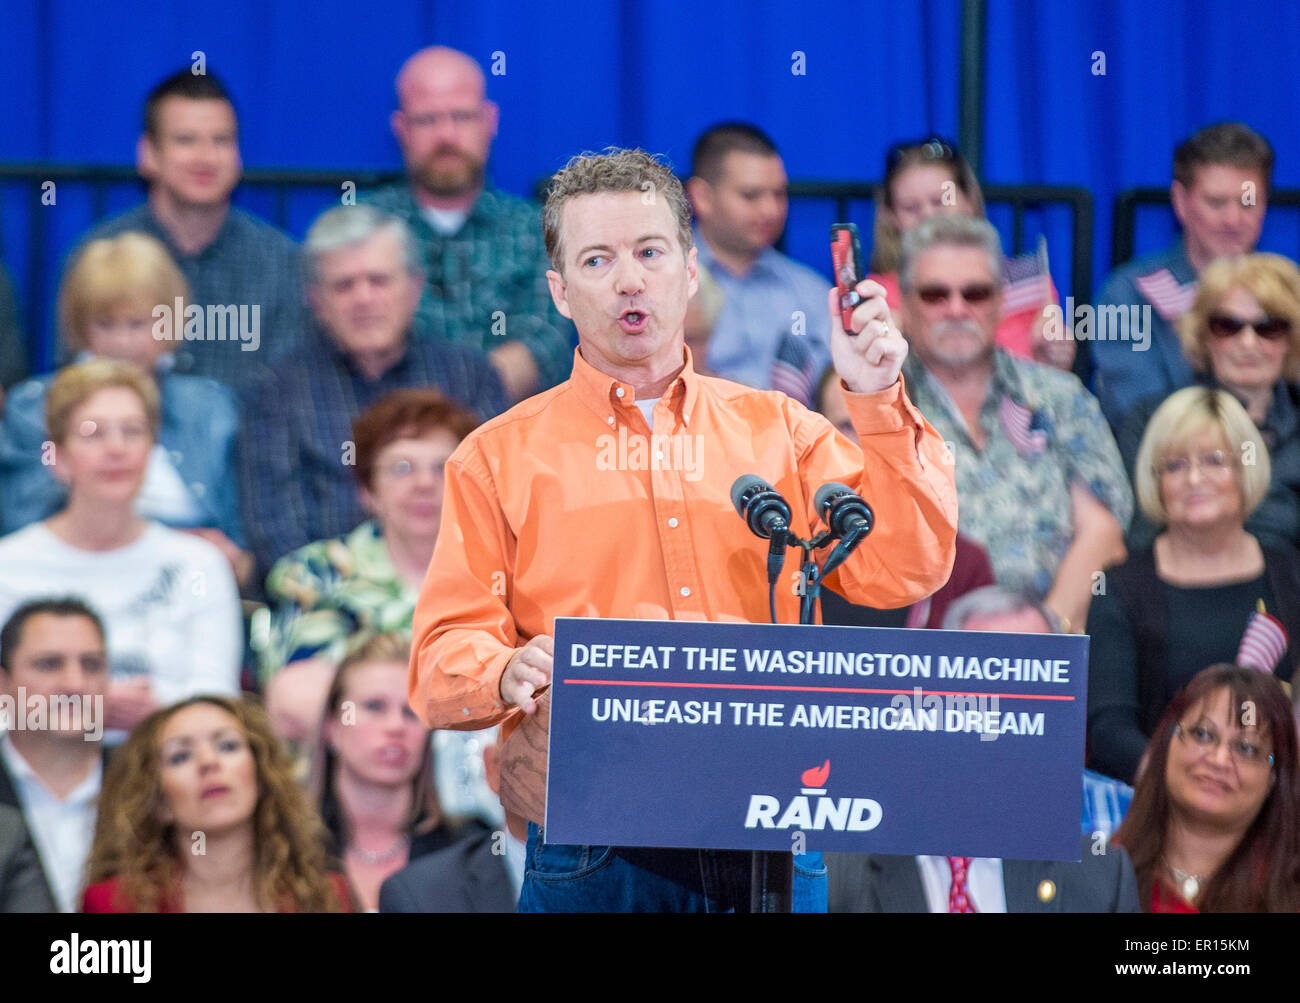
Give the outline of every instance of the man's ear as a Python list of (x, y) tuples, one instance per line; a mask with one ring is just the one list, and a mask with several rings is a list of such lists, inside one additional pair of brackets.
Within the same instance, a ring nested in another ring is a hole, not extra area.
[(573, 320), (571, 311), (567, 303), (567, 289), (565, 281), (561, 274), (551, 268), (546, 273), (549, 289), (554, 303), (558, 312), (567, 319)]
[(688, 276), (688, 300), (696, 295), (699, 287), (698, 270), (698, 247), (692, 246), (688, 252), (686, 261)]
[(697, 176), (692, 176), (687, 181), (685, 187), (688, 198), (697, 217), (711, 215), (712, 207), (712, 188), (706, 180)]
[(1171, 201), (1174, 213), (1180, 224), (1185, 225), (1186, 212), (1190, 194), (1180, 181), (1174, 180), (1171, 184), (1170, 191)]
[(486, 118), (485, 124), (487, 125), (490, 136), (494, 139), (496, 139), (499, 121), (499, 107), (495, 102), (484, 99), (484, 114)]
[(391, 112), (389, 122), (391, 130), (396, 140), (401, 148), (405, 149), (405, 120), (403, 111), (400, 109), (396, 109)]
[(147, 133), (142, 133), (137, 141), (136, 156), (137, 169), (141, 176), (148, 180), (152, 179), (157, 173), (157, 162), (156, 153), (152, 141)]

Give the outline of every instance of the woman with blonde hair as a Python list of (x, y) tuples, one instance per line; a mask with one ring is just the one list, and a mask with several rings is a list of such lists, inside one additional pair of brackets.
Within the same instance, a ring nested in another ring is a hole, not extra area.
[(134, 365), (107, 358), (95, 358), (61, 369), (45, 394), (45, 423), (49, 431), (50, 471), (66, 489), (67, 502), (57, 512), (0, 539), (0, 621), (31, 597), (74, 594), (85, 600), (104, 620), (110, 671), (104, 721), (113, 742), (153, 709), (199, 693), (238, 693), (243, 646), (241, 609), (231, 567), (217, 547), (200, 538), (173, 530), (140, 515), (136, 506), (161, 421), (157, 384)]
[(323, 828), (260, 708), (250, 702), (201, 695), (157, 711), (141, 722), (111, 759), (101, 797), (82, 910), (86, 912), (335, 912), (351, 910), (351, 896), (342, 876), (328, 869)]
[[(1269, 252), (1215, 260), (1201, 272), (1196, 302), (1177, 324), (1183, 350), (1195, 370), (1199, 385), (1227, 390), (1244, 406), (1270, 453), (1272, 473), (1267, 492), (1246, 522), (1247, 530), (1272, 547), (1300, 545), (1300, 269), (1287, 258)], [(1117, 440), (1132, 477), (1143, 430), (1164, 397), (1157, 395), (1137, 403), (1119, 427)], [(1130, 549), (1148, 546), (1157, 532), (1151, 522), (1135, 516), (1128, 535)]]
[[(152, 378), (160, 400), (160, 420), (144, 483), (136, 502), (139, 514), (205, 538), (223, 552), (242, 584), (252, 572), (252, 557), (245, 551), (239, 507), (235, 445), (238, 426), (238, 405), (230, 390), (213, 380), (173, 372), (173, 351), (190, 288), (162, 242), (143, 233), (129, 232), (87, 243), (72, 261), (60, 287), (58, 311), (64, 350), (79, 362), (97, 356), (132, 363)], [(65, 489), (50, 471), (45, 443), (51, 439), (44, 419), (45, 399), (54, 375), (28, 379), (9, 392), (0, 429), (0, 518), (7, 533), (52, 515), (66, 499)], [(169, 333), (162, 325), (163, 311), (176, 320)]]
[(1143, 513), (1163, 530), (1152, 545), (1102, 573), (1094, 586), (1086, 633), (1091, 634), (1088, 709), (1089, 762), (1097, 771), (1131, 783), (1149, 738), (1174, 695), (1207, 663), (1253, 660), (1255, 667), (1290, 680), (1300, 648), (1300, 555), (1291, 547), (1275, 549), (1264, 546), (1243, 525), (1268, 490), (1271, 464), (1267, 447), (1242, 405), (1227, 391), (1191, 386), (1175, 392), (1156, 411), (1146, 429), (1136, 457), (1136, 496)]

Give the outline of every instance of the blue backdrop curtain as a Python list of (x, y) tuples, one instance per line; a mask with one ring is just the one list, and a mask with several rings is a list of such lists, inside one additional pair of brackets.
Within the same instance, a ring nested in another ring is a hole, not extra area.
[[(240, 114), (242, 152), (246, 166), (393, 169), (401, 163), (388, 126), (394, 73), (404, 58), (423, 44), (450, 44), (503, 71), (489, 77), (489, 94), (503, 109), (490, 172), (498, 185), (521, 195), (575, 152), (619, 143), (664, 152), (684, 171), (695, 135), (718, 119), (743, 117), (763, 125), (780, 145), (792, 178), (875, 179), (889, 143), (931, 132), (957, 134), (960, 3), (956, 0), (820, 3), (767, 0), (627, 0), (523, 3), (504, 0), (390, 0), (372, 5), (334, 0), (225, 0), (217, 5), (168, 1), (10, 0), (0, 32), (0, 160), (132, 164), (144, 94), (199, 51), (233, 91)], [(1268, 0), (1209, 0), (1161, 5), (1147, 0), (989, 0), (984, 179), (999, 183), (1039, 182), (1087, 186), (1097, 201), (1093, 272), (1098, 280), (1109, 267), (1110, 201), (1124, 187), (1168, 184), (1171, 152), (1178, 139), (1212, 119), (1241, 118), (1269, 136), (1278, 151), (1278, 185), (1300, 186), (1294, 102), (1300, 91), (1300, 6)], [(91, 221), (86, 193), (64, 190), (47, 210), (52, 239), (45, 262), (25, 261), (25, 195), (7, 187), (0, 202), (0, 249), (24, 292), (31, 266), (43, 275), (42, 303), (23, 303), (30, 331), (45, 333), (61, 256)], [(798, 208), (788, 233), (791, 252), (824, 271), (830, 205)], [(1058, 288), (1069, 293), (1065, 219), (1049, 214), (1031, 224), (1049, 233)], [(1295, 220), (1274, 213), (1266, 230), (1264, 246), (1293, 254), (1300, 243)], [(1165, 213), (1143, 216), (1138, 252), (1162, 245), (1171, 233)], [(295, 202), (291, 229), (297, 237), (326, 202)], [(139, 200), (135, 185), (112, 192), (110, 212)], [(1096, 52), (1105, 53), (1105, 76), (1094, 74)], [(869, 228), (869, 207), (862, 206), (858, 221)]]

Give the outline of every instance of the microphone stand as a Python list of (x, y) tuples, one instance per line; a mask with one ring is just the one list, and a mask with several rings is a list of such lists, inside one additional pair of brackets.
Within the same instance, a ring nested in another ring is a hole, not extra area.
[[(820, 568), (812, 554), (836, 538), (830, 529), (825, 530), (806, 541), (786, 531), (787, 547), (798, 547), (802, 550), (801, 577), (800, 625), (813, 625), (820, 593), (821, 581), (845, 561), (871, 529), (870, 523), (853, 528), (841, 538)], [(793, 853), (755, 850), (752, 854), (751, 899), (750, 912), (775, 913), (792, 912)], [(771, 616), (773, 624), (777, 623), (773, 601)]]

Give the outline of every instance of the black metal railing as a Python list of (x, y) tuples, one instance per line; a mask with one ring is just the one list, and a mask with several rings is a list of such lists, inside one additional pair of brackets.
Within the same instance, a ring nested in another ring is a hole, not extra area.
[[(1171, 215), (1170, 190), (1166, 187), (1140, 187), (1127, 190), (1119, 194), (1113, 202), (1112, 214), (1111, 269), (1129, 260), (1134, 256), (1139, 212), (1145, 209), (1160, 209)], [(1300, 209), (1300, 189), (1277, 189), (1268, 193), (1268, 208)], [(1300, 252), (1294, 256), (1300, 258)]]
[[(136, 187), (142, 199), (144, 189), (134, 167), (117, 165), (31, 163), (0, 163), (0, 206), (14, 206), (7, 193), (14, 185), (26, 190), (17, 204), (26, 205), (24, 269), (29, 333), (33, 348), (45, 340), (54, 293), (54, 263), (51, 246), (50, 217), (41, 201), (42, 186), (53, 181), (63, 200), (68, 186), (88, 197), (84, 230), (107, 215), (111, 195), (125, 187)], [(1007, 186), (991, 185), (983, 190), (988, 207), (1009, 207), (1012, 213), (1010, 254), (1026, 250), (1026, 214), (1058, 206), (1070, 212), (1071, 290), (1076, 299), (1086, 299), (1091, 288), (1093, 209), (1090, 193), (1083, 188), (1036, 185)], [(259, 210), (280, 228), (290, 230), (294, 199), (316, 191), (334, 201), (349, 182), (359, 191), (389, 182), (401, 176), (397, 171), (351, 170), (251, 169), (244, 172), (236, 201)], [(835, 204), (836, 219), (852, 219), (854, 205), (873, 202), (877, 186), (875, 182), (799, 180), (790, 182), (789, 195), (797, 216), (799, 204), (829, 200)], [(542, 180), (535, 191), (540, 196), (545, 188)]]

